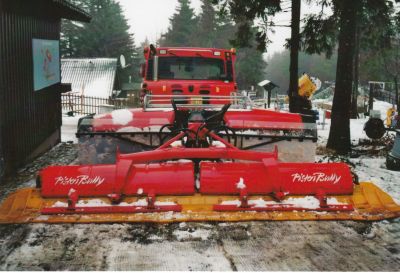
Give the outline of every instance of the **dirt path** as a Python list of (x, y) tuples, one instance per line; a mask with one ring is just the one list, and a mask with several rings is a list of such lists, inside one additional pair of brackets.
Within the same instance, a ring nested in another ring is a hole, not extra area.
[[(385, 221), (377, 223), (345, 222), (256, 222), (230, 223), (180, 223), (164, 225), (146, 224), (101, 224), (75, 225), (71, 224), (55, 225), (36, 224), (18, 225), (0, 225), (0, 270), (207, 270), (234, 271), (238, 270), (297, 271), (398, 271), (400, 267), (400, 219), (392, 221)], [(0, 200), (12, 189), (31, 184), (37, 168), (50, 163), (69, 163), (75, 158), (76, 146), (63, 144), (58, 146), (47, 154), (20, 171), (19, 175), (1, 186)], [(361, 160), (359, 168), (363, 175), (381, 179), (378, 160), (374, 168), (369, 168), (370, 163)], [(392, 173), (382, 176), (385, 180)], [(393, 191), (398, 189), (392, 182)]]
[(0, 270), (6, 270), (215, 270), (232, 271), (254, 270), (350, 271), (397, 271), (400, 267), (400, 256), (399, 241), (400, 221), (390, 222), (386, 221), (378, 224), (346, 222), (261, 222), (206, 224), (197, 223), (158, 225), (149, 224), (79, 225), (0, 225)]

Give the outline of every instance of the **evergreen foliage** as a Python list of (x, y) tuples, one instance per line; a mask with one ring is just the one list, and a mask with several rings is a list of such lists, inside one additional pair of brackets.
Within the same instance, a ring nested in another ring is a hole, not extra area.
[(197, 21), (193, 10), (190, 6), (190, 0), (178, 0), (178, 6), (174, 15), (170, 19), (170, 26), (167, 32), (163, 36), (161, 40), (162, 45), (171, 47), (174, 46), (184, 47), (187, 46), (194, 46), (193, 42), (193, 38), (195, 35), (195, 29)]
[(90, 58), (103, 57), (118, 58), (121, 54), (125, 56), (127, 64), (131, 64), (129, 67), (121, 71), (121, 82), (127, 82), (129, 76), (133, 76), (138, 79), (137, 72), (138, 64), (136, 60), (138, 56), (137, 51), (135, 47), (133, 34), (129, 34), (129, 26), (124, 16), (120, 4), (114, 0), (73, 0), (74, 4), (83, 8), (93, 17), (90, 23), (78, 23), (67, 20), (62, 20), (61, 39), (60, 44), (62, 57), (67, 58)]
[[(310, 55), (300, 51), (299, 58), (299, 74), (306, 73), (311, 76), (319, 78), (322, 82), (327, 81), (334, 81), (336, 76), (336, 72), (337, 52), (333, 52), (333, 55), (329, 59), (323, 55), (314, 54)], [(289, 75), (290, 53), (287, 49), (286, 51), (278, 52), (269, 57), (267, 61), (268, 65), (266, 69), (266, 78), (279, 85), (279, 92), (282, 94), (286, 94), (289, 87), (289, 83), (288, 81)]]
[[(160, 41), (161, 46), (180, 46), (226, 48), (231, 48), (233, 40), (235, 42), (235, 34), (238, 30), (238, 26), (224, 14), (217, 13), (210, 0), (202, 0), (201, 13), (195, 17), (188, 0), (179, 0), (179, 5), (175, 13), (170, 20), (170, 26), (168, 30), (163, 36)], [(247, 43), (249, 47), (237, 49), (236, 74), (239, 89), (248, 89), (265, 78), (264, 72), (266, 65), (261, 52), (256, 50), (257, 43), (255, 41), (256, 37), (255, 35), (256, 31), (252, 29), (249, 35)]]

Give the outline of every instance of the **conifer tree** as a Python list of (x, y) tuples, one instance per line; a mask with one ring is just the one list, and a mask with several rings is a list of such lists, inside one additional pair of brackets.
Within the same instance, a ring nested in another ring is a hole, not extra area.
[(126, 59), (127, 64), (131, 64), (128, 68), (121, 71), (122, 75), (121, 80), (127, 82), (130, 75), (138, 79), (137, 72), (138, 65), (136, 61), (137, 54), (134, 42), (133, 34), (129, 34), (129, 26), (124, 16), (120, 4), (114, 0), (75, 0), (73, 3), (83, 8), (92, 16), (91, 22), (82, 24), (63, 20), (61, 34), (61, 53), (63, 57), (78, 58), (96, 58), (106, 57), (117, 58), (122, 54)]
[(188, 46), (194, 46), (192, 39), (195, 34), (196, 20), (195, 15), (193, 10), (190, 6), (190, 0), (178, 0), (178, 6), (174, 15), (170, 19), (170, 26), (167, 31), (163, 36), (160, 42), (162, 46), (177, 46), (181, 47)]
[(216, 20), (217, 20), (216, 12), (213, 6), (209, 0), (202, 0), (201, 12), (198, 18), (198, 23), (195, 30), (195, 35), (193, 36), (193, 40), (196, 45), (200, 45), (203, 47), (216, 47), (216, 42), (215, 44), (217, 33), (217, 24)]

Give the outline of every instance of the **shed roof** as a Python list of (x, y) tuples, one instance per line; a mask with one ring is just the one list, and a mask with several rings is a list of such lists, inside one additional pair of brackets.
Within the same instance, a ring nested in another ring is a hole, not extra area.
[(3, 8), (5, 10), (23, 14), (36, 16), (43, 17), (43, 16), (50, 17), (64, 18), (72, 20), (86, 22), (90, 22), (91, 16), (85, 11), (66, 0), (0, 0), (0, 12)]
[(51, 1), (54, 5), (59, 7), (61, 9), (62, 13), (62, 17), (67, 19), (81, 21), (86, 22), (90, 22), (91, 18), (91, 16), (87, 12), (65, 0), (48, 0), (46, 1)]
[(93, 58), (91, 59), (61, 59), (61, 79), (62, 83), (71, 83), (73, 92), (77, 92), (82, 93), (82, 89), (85, 96), (90, 96), (94, 97), (107, 98), (111, 96), (114, 86), (117, 68), (117, 58)]

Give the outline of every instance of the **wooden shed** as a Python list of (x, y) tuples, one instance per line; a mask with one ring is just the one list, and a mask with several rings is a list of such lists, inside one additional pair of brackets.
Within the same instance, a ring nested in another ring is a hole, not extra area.
[(64, 0), (0, 0), (0, 175), (5, 172), (11, 172), (29, 160), (52, 147), (60, 141), (61, 113), (61, 92), (69, 91), (71, 87), (61, 83), (59, 42), (62, 18), (78, 21), (89, 22), (91, 17), (82, 10)]

